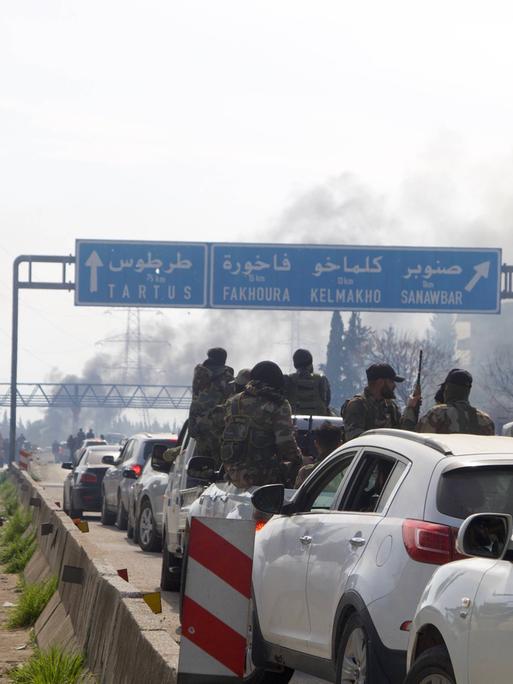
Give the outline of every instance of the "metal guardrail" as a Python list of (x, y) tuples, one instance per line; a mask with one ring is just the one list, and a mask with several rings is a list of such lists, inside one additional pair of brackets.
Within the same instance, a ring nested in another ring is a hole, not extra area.
[[(171, 409), (186, 410), (190, 407), (192, 392), (190, 386), (170, 385), (111, 384), (64, 383), (17, 383), (16, 405), (20, 407), (59, 408), (108, 408), (125, 409), (129, 408), (140, 409)], [(0, 383), (0, 406), (11, 406), (11, 387), (9, 383)]]

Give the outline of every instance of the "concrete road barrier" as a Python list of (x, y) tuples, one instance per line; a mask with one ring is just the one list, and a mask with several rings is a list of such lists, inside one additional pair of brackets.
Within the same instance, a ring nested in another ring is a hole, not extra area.
[(43, 647), (56, 644), (69, 649), (77, 649), (85, 653), (88, 668), (97, 676), (102, 684), (136, 684), (147, 683), (172, 684), (176, 683), (179, 646), (162, 627), (161, 617), (153, 614), (142, 598), (142, 594), (129, 583), (120, 578), (114, 568), (104, 560), (101, 553), (87, 534), (81, 533), (70, 518), (61, 511), (46, 493), (43, 487), (30, 479), (29, 475), (14, 465), (9, 471), (10, 480), (16, 485), (22, 505), (32, 510), (32, 528), (37, 536), (38, 548), (24, 572), (28, 581), (44, 578), (52, 574), (59, 577), (58, 590), (36, 623), (35, 630), (38, 643)]

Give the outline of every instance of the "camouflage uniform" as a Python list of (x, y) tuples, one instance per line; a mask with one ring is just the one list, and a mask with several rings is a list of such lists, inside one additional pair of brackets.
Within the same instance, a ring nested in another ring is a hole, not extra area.
[(419, 421), (417, 428), (418, 432), (426, 432), (443, 434), (456, 433), (461, 433), (481, 435), (495, 435), (495, 429), (494, 423), (489, 415), (475, 408), (466, 400), (456, 400), (435, 406), (426, 413)]
[(226, 403), (225, 427), (222, 440), (221, 457), (228, 479), (239, 487), (246, 487), (281, 482), (288, 485), (293, 482), (301, 461), (301, 454), (295, 439), (290, 406), (281, 392), (257, 380), (251, 380), (242, 392), (230, 398)]
[(396, 402), (392, 399), (374, 399), (367, 386), (361, 395), (357, 395), (350, 400), (342, 407), (341, 414), (344, 420), (344, 431), (345, 441), (352, 439), (371, 429), (384, 428), (390, 428), (414, 430), (417, 423), (414, 410), (410, 407), (406, 408), (402, 416)]
[(166, 463), (173, 464), (180, 454), (182, 448), (180, 444), (179, 446), (171, 447), (164, 451), (163, 455), (163, 459)]
[(314, 373), (312, 367), (298, 368), (296, 372), (288, 375), (286, 378), (285, 389), (285, 395), (291, 405), (292, 413), (302, 415), (330, 415), (328, 410), (331, 398), (331, 394), (329, 382), (325, 376)]
[(216, 462), (219, 466), (219, 454), (221, 433), (218, 428), (219, 422), (215, 418), (215, 413), (219, 410), (217, 406), (224, 403), (232, 393), (234, 370), (226, 365), (219, 366), (199, 364), (194, 370), (193, 385), (193, 398), (191, 404), (189, 416), (189, 434), (196, 439), (196, 447), (198, 455), (212, 457)]

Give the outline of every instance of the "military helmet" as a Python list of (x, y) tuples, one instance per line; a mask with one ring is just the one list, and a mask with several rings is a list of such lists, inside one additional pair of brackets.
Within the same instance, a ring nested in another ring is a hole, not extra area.
[(263, 361), (256, 364), (252, 369), (250, 375), (250, 379), (262, 382), (279, 390), (283, 389), (284, 385), (284, 376), (279, 366), (275, 363), (271, 361)]

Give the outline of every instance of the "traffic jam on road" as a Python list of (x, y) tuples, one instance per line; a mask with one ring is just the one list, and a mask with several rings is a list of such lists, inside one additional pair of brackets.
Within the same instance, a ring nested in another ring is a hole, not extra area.
[[(180, 434), (136, 434), (120, 446), (94, 445), (82, 450), (78, 462), (62, 464), (71, 471), (64, 484), (64, 509), (74, 517), (86, 511), (100, 511), (103, 525), (115, 524), (145, 552), (162, 552), (161, 589), (181, 592), (182, 624), (188, 624), (187, 607), (205, 601), (205, 586), (191, 597), (187, 582), (193, 586), (200, 570), (203, 586), (210, 576), (214, 585), (230, 589), (240, 581), (248, 560), (241, 554), (242, 542), (228, 540), (234, 525), (251, 523), (254, 536), (250, 585), (251, 615), (244, 641), (213, 639), (204, 657), (214, 676), (238, 676), (249, 682), (289, 682), (297, 671), (337, 683), (409, 682), (419, 684), (461, 682), (510, 681), (506, 657), (513, 627), (507, 608), (513, 594), (511, 579), (511, 504), (513, 497), (513, 451), (509, 437), (462, 434), (424, 434), (388, 428), (370, 430), (336, 448), (313, 469), (298, 488), (275, 484), (242, 488), (226, 481), (208, 457), (199, 455), (186, 423)], [(342, 424), (341, 418), (294, 416), (298, 442), (305, 444), (322, 423)], [(208, 519), (225, 520), (226, 537), (222, 525), (211, 531), (216, 540), (198, 552), (198, 542), (191, 539), (194, 518), (208, 525)], [(224, 594), (217, 603), (217, 623), (233, 624), (233, 599), (223, 606)], [(187, 638), (199, 649), (202, 641), (182, 631), (182, 647)]]

